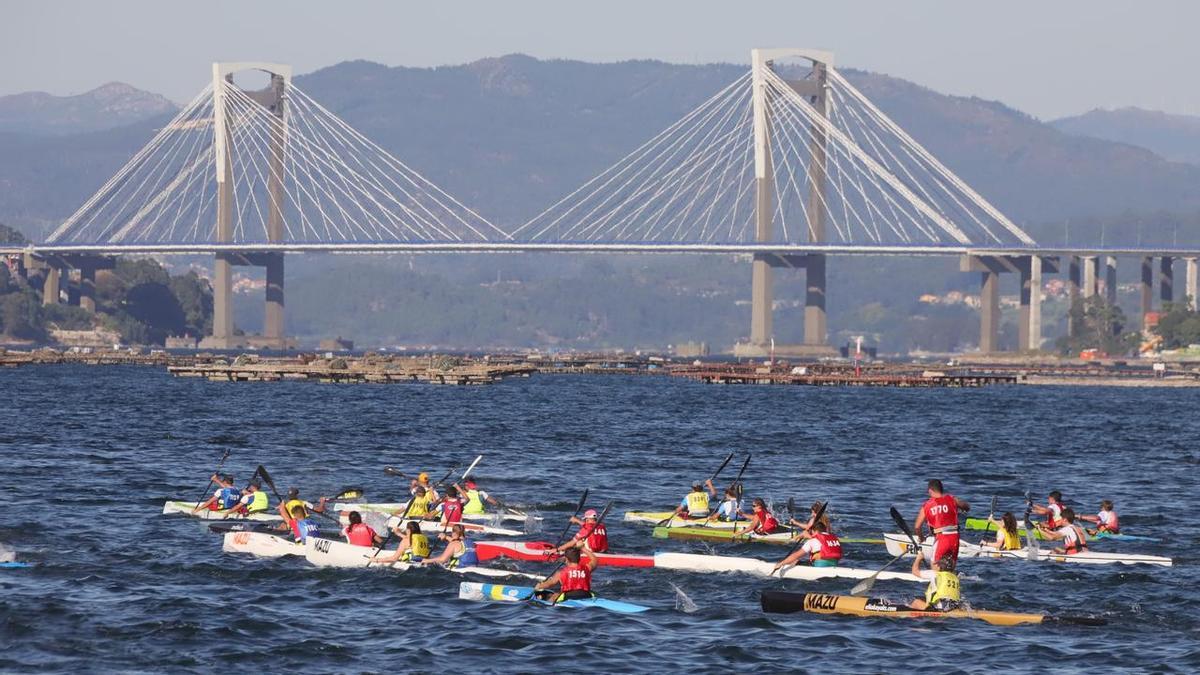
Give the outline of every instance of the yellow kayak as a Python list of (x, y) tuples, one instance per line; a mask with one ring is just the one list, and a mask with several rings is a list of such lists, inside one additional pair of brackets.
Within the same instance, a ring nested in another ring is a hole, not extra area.
[(836, 614), (863, 617), (946, 619), (978, 619), (997, 626), (1011, 626), (1053, 622), (1092, 625), (1103, 625), (1107, 622), (1102, 618), (1083, 616), (1058, 616), (1042, 614), (966, 609), (959, 609), (948, 611), (930, 611), (920, 610), (884, 599), (814, 593), (798, 593), (770, 590), (761, 592), (762, 611), (774, 613), (792, 613), (800, 611), (824, 614)]

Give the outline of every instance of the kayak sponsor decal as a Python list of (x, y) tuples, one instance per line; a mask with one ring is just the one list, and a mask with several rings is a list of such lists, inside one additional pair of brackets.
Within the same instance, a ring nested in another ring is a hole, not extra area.
[(332, 540), (322, 539), (318, 539), (314, 544), (314, 548), (318, 551), (324, 553), (329, 553), (331, 548)]
[(819, 594), (810, 593), (805, 595), (804, 602), (804, 606), (805, 610), (832, 610), (836, 609), (839, 597), (835, 595)]
[(897, 608), (895, 605), (885, 600), (869, 600), (864, 606), (864, 610), (879, 612), (896, 612)]

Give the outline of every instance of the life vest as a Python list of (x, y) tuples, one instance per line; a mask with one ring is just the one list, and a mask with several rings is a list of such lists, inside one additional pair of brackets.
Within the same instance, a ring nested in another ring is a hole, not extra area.
[(1001, 550), (1019, 550), (1021, 546), (1019, 535), (1017, 533), (1008, 531), (1007, 529), (1001, 528), (1004, 538)]
[(1064, 551), (1068, 554), (1074, 554), (1086, 550), (1086, 545), (1084, 535), (1082, 535), (1080, 529), (1076, 526), (1072, 524), (1064, 524), (1060, 531), (1066, 535), (1064, 538)]
[(315, 522), (308, 518), (291, 521), (291, 529), (296, 541), (302, 543), (308, 539), (306, 538), (319, 536), (319, 529)]
[(1103, 510), (1096, 515), (1099, 521), (1098, 525), (1098, 529), (1114, 534), (1119, 533), (1119, 523), (1117, 514), (1113, 511)]
[(478, 489), (471, 489), (466, 491), (467, 499), (463, 511), (464, 514), (483, 514), (485, 511), (485, 506)]
[(1066, 523), (1061, 517), (1062, 506), (1058, 504), (1051, 504), (1047, 507), (1049, 511), (1047, 516), (1046, 525), (1048, 528), (1056, 530), (1061, 528)]
[(591, 591), (591, 570), (589, 565), (582, 561), (578, 563), (565, 566), (560, 575), (560, 592), (565, 593), (573, 591)]
[(926, 501), (922, 508), (929, 526), (936, 534), (943, 534), (958, 533), (958, 518), (956, 501), (952, 495), (945, 494), (939, 497), (932, 497)]
[(230, 509), (234, 507), (240, 502), (241, 496), (240, 492), (236, 488), (229, 487), (223, 488), (219, 491), (218, 500), (221, 510)]
[(401, 558), (403, 561), (420, 560), (429, 557), (431, 550), (429, 539), (424, 533), (417, 533), (410, 536), (409, 546), (409, 550), (404, 553)]
[(814, 539), (816, 539), (820, 545), (820, 551), (811, 557), (814, 560), (835, 561), (842, 559), (842, 550), (840, 541), (836, 535), (829, 533), (819, 532), (814, 535)]
[(364, 523), (359, 523), (347, 526), (345, 533), (347, 539), (350, 544), (358, 546), (373, 546), (376, 533), (371, 527)]
[(959, 579), (956, 573), (945, 571), (938, 571), (927, 588), (925, 597), (927, 605), (932, 606), (940, 600), (946, 600), (957, 602), (961, 600)]
[(298, 499), (292, 499), (284, 503), (284, 510), (286, 513), (288, 518), (293, 518), (292, 514), (294, 507), (299, 506), (304, 507), (306, 512), (307, 512), (309, 506), (305, 501)]
[(469, 543), (465, 540), (460, 540), (461, 546), (457, 552), (452, 555), (447, 567), (450, 568), (476, 566), (479, 562), (475, 547), (473, 543)]
[(701, 491), (693, 491), (688, 493), (685, 498), (687, 506), (688, 516), (696, 518), (706, 517), (709, 512), (709, 496), (707, 492)]
[(769, 510), (763, 509), (759, 524), (754, 529), (754, 533), (764, 535), (773, 533), (779, 526), (779, 522)]
[(602, 523), (589, 524), (585, 522), (577, 534), (575, 538), (584, 538), (589, 549), (595, 553), (603, 553), (607, 551), (608, 545), (606, 526)]
[(455, 498), (447, 497), (442, 502), (442, 521), (447, 524), (452, 524), (461, 522), (463, 513), (463, 502), (461, 498), (453, 497)]
[(420, 497), (413, 496), (407, 509), (407, 518), (418, 519), (423, 518), (429, 514), (429, 504), (431, 499), (428, 493)]
[(249, 513), (254, 513), (267, 511), (269, 508), (269, 497), (264, 491), (255, 491), (247, 508)]

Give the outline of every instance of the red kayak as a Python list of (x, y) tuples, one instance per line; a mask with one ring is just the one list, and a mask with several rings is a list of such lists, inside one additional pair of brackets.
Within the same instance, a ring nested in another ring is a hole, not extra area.
[[(502, 557), (518, 560), (541, 562), (556, 562), (561, 558), (554, 550), (554, 546), (547, 542), (518, 542), (495, 541), (491, 542), (475, 542), (475, 548), (478, 559), (482, 562)], [(649, 555), (601, 553), (597, 555), (599, 566), (640, 567), (654, 567), (654, 557)]]

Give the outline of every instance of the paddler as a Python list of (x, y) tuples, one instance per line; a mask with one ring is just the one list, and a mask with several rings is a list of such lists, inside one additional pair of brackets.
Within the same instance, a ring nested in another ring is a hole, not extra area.
[(1055, 553), (1076, 554), (1087, 550), (1086, 535), (1082, 527), (1075, 523), (1075, 515), (1073, 509), (1066, 507), (1060, 512), (1060, 527), (1053, 529), (1045, 524), (1039, 524), (1039, 529), (1048, 540), (1063, 540), (1063, 545), (1054, 549)]
[(426, 472), (421, 472), (418, 477), (410, 482), (410, 494), (415, 495), (418, 487), (424, 489), (430, 500), (435, 503), (438, 499), (438, 494), (435, 488), (430, 482), (429, 474)]
[(559, 592), (552, 602), (560, 602), (566, 600), (594, 598), (594, 594), (591, 589), (591, 575), (599, 563), (595, 554), (585, 546), (578, 545), (565, 551), (565, 565), (548, 578), (537, 584), (534, 591), (541, 599), (549, 600), (552, 593), (548, 590), (555, 586), (559, 586)]
[[(722, 522), (732, 522), (748, 518), (741, 510), (741, 501), (738, 494), (737, 485), (732, 485), (724, 492), (724, 498), (719, 505), (717, 509), (710, 518)], [(711, 479), (708, 484), (711, 485)]]
[(229, 474), (220, 475), (214, 474), (209, 478), (218, 486), (211, 497), (196, 506), (191, 512), (194, 513), (204, 510), (218, 511), (231, 509), (237, 506), (242, 496), (241, 491), (234, 487), (234, 477)]
[[(823, 510), (822, 502), (816, 501), (811, 506), (809, 519), (803, 522), (790, 518), (788, 522), (789, 526), (800, 528), (802, 532), (792, 539), (796, 541), (801, 540), (803, 533), (809, 532), (818, 523), (814, 523), (817, 512)], [(820, 524), (824, 532), (832, 532), (831, 526), (828, 514), (822, 513)]]
[(463, 514), (464, 501), (459, 495), (458, 489), (454, 486), (450, 486), (446, 488), (446, 495), (437, 505), (437, 511), (440, 515), (440, 523), (443, 530), (450, 526), (461, 522)]
[(913, 530), (919, 538), (922, 534), (922, 525), (927, 524), (936, 537), (933, 559), (940, 561), (948, 552), (957, 561), (959, 545), (958, 512), (969, 512), (969, 505), (965, 500), (946, 493), (940, 479), (930, 479), (927, 484), (927, 493), (929, 497), (922, 507), (915, 520)]
[(464, 527), (460, 524), (454, 524), (447, 533), (439, 534), (438, 538), (447, 541), (446, 546), (437, 558), (428, 558), (420, 562), (424, 565), (440, 564), (450, 569), (461, 567), (470, 567), (478, 565), (479, 560), (473, 543), (469, 542), (466, 537)]
[(262, 491), (260, 481), (254, 480), (247, 487), (240, 498), (239, 503), (235, 505), (231, 512), (243, 515), (248, 515), (258, 513), (264, 513), (269, 510), (269, 498), (266, 492)]
[(1010, 512), (1005, 512), (1002, 516), (1001, 522), (997, 523), (989, 513), (988, 524), (998, 524), (995, 540), (980, 540), (980, 546), (994, 548), (1001, 551), (1022, 549), (1019, 536), (1016, 517)]
[(945, 612), (959, 608), (961, 604), (960, 580), (955, 571), (957, 556), (947, 553), (930, 564), (930, 569), (922, 569), (922, 563), (925, 559), (923, 550), (916, 554), (911, 570), (913, 575), (930, 581), (924, 599), (915, 599), (908, 604), (915, 610)]
[(454, 486), (458, 492), (466, 497), (463, 511), (464, 515), (477, 515), (485, 513), (485, 503), (490, 505), (499, 507), (499, 502), (486, 492), (479, 489), (475, 479), (467, 479), (464, 483), (465, 489), (456, 483)]
[(289, 515), (297, 505), (304, 507), (307, 513), (313, 512), (322, 513), (326, 510), (327, 497), (321, 497), (315, 506), (310, 503), (299, 498), (300, 490), (296, 486), (288, 489), (287, 498), (279, 505), (278, 510), (285, 521), (289, 519)]
[(1054, 490), (1048, 494), (1048, 501), (1046, 506), (1036, 505), (1032, 505), (1032, 509), (1033, 513), (1046, 516), (1046, 520), (1045, 525), (1052, 530), (1056, 530), (1062, 527), (1062, 513), (1063, 509), (1062, 500), (1062, 495), (1060, 491)]
[(291, 532), (296, 542), (303, 543), (310, 537), (316, 537), (320, 535), (319, 528), (317, 524), (308, 513), (306, 508), (302, 503), (294, 505), (292, 511), (285, 518), (286, 527), (291, 530)]
[(598, 521), (597, 510), (589, 509), (584, 512), (582, 520), (571, 516), (570, 522), (581, 526), (573, 538), (563, 544), (556, 549), (558, 553), (562, 553), (572, 548), (583, 547), (595, 553), (605, 553), (608, 549), (608, 542), (606, 526)]
[(750, 533), (758, 535), (767, 535), (776, 531), (779, 527), (778, 521), (768, 508), (762, 498), (754, 498), (752, 504), (752, 512), (745, 528), (739, 530), (735, 528), (734, 535), (741, 533)]
[(348, 516), (349, 524), (342, 530), (342, 534), (350, 544), (358, 546), (377, 546), (383, 543), (384, 539), (372, 528), (362, 521), (361, 514), (357, 511), (351, 511)]
[(1078, 516), (1081, 520), (1097, 524), (1097, 528), (1088, 530), (1088, 533), (1094, 535), (1101, 532), (1104, 532), (1115, 535), (1120, 533), (1119, 520), (1112, 500), (1102, 500), (1100, 504), (1100, 509), (1096, 516), (1090, 516), (1086, 515)]
[(416, 520), (428, 519), (434, 516), (431, 507), (432, 500), (429, 492), (422, 486), (418, 485), (414, 490), (409, 504), (404, 508), (398, 509), (392, 513), (392, 516), (406, 518)]
[(710, 496), (715, 499), (717, 493), (710, 479), (702, 483), (698, 481), (693, 483), (691, 491), (683, 498), (675, 511), (675, 515), (690, 519), (707, 519), (709, 515)]
[(832, 567), (838, 565), (842, 557), (842, 549), (840, 539), (828, 528), (828, 521), (823, 517), (812, 525), (799, 536), (806, 540), (802, 546), (775, 565), (772, 574), (785, 566), (798, 564), (805, 555), (809, 556), (813, 567)]
[(374, 562), (384, 564), (398, 562), (406, 562), (419, 563), (429, 556), (431, 551), (430, 543), (427, 535), (422, 534), (419, 523), (413, 521), (407, 521), (402, 532), (400, 528), (392, 528), (393, 532), (401, 537), (398, 545), (394, 552), (388, 556), (373, 558)]

